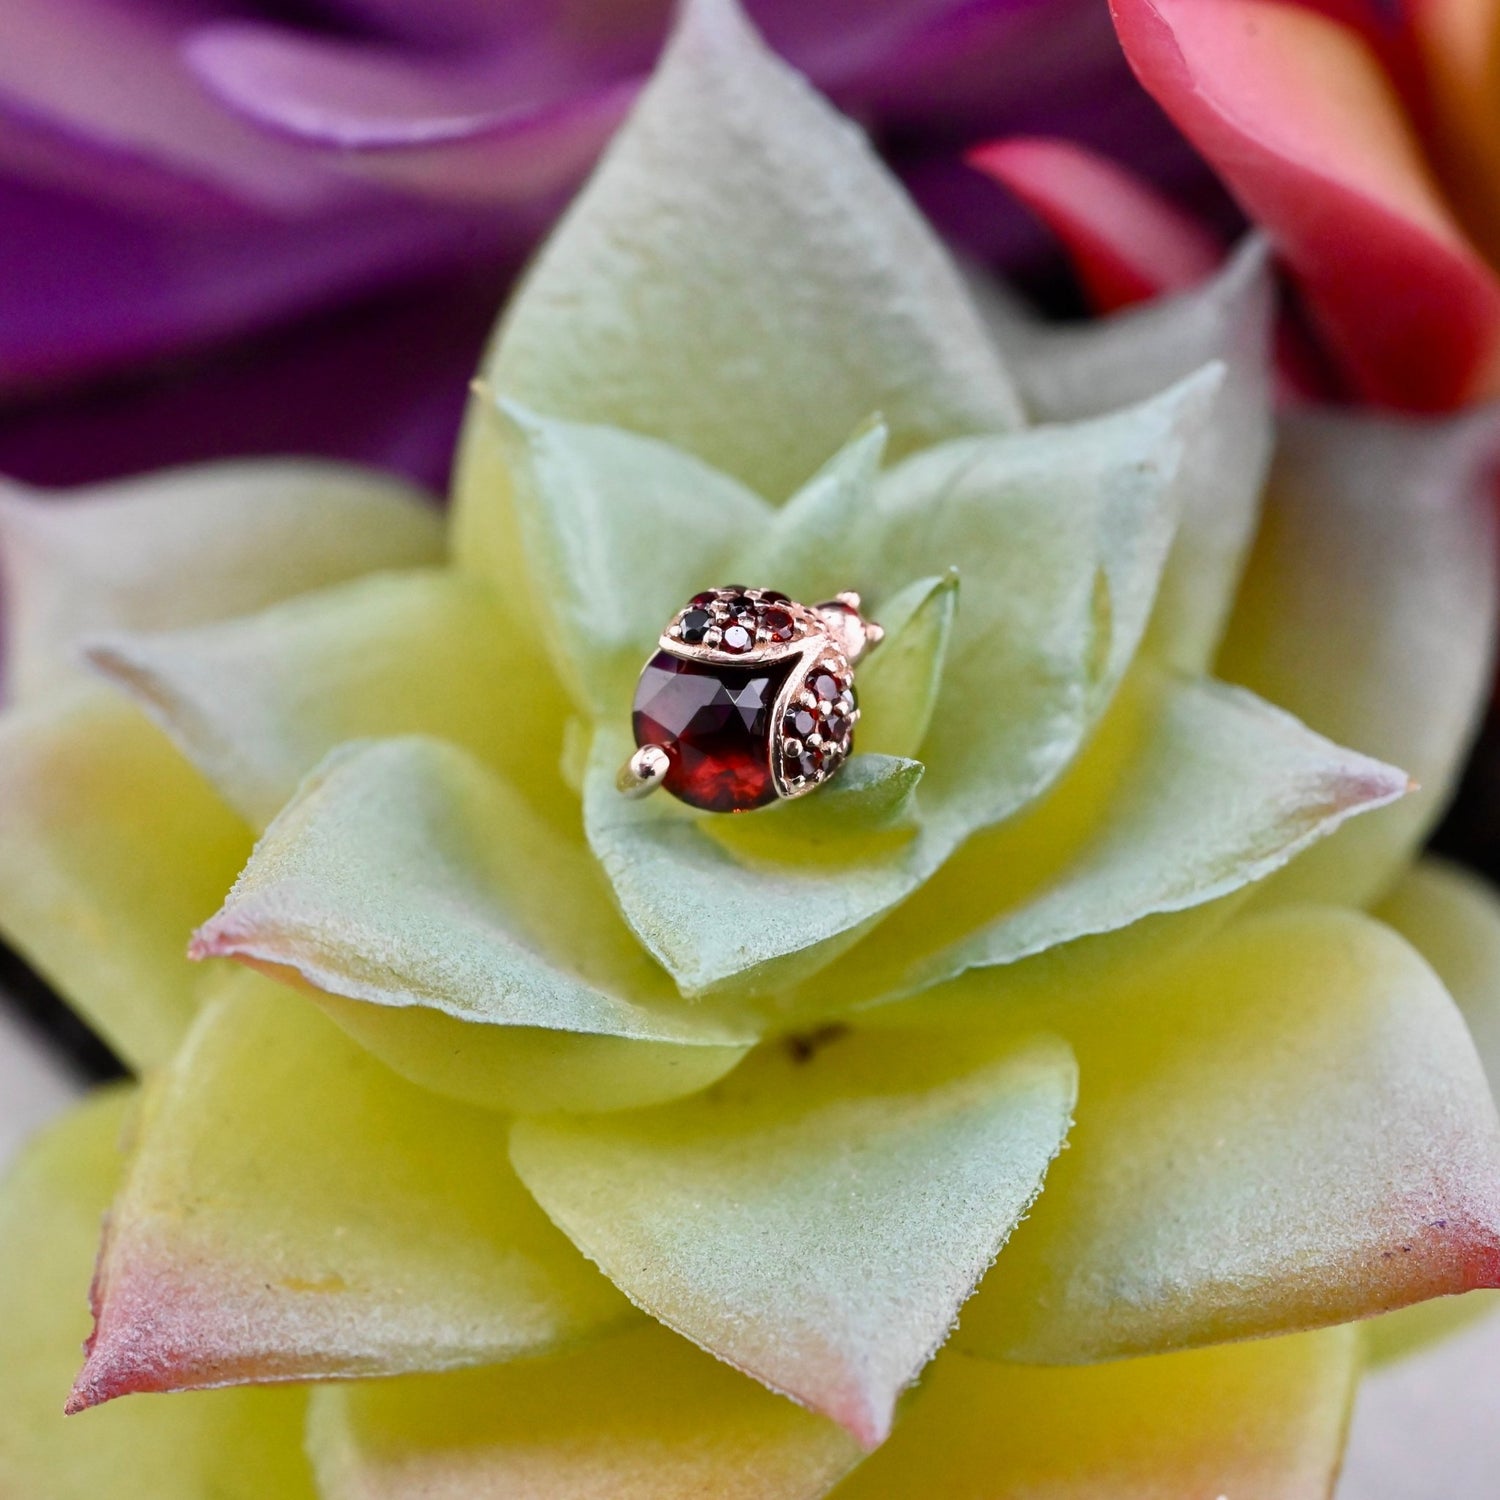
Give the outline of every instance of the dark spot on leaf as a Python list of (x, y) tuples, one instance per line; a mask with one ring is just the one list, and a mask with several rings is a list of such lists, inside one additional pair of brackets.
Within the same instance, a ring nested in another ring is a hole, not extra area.
[(815, 1030), (798, 1034), (788, 1035), (783, 1042), (793, 1062), (800, 1064), (808, 1063), (818, 1052), (848, 1033), (849, 1027), (839, 1023), (831, 1023)]

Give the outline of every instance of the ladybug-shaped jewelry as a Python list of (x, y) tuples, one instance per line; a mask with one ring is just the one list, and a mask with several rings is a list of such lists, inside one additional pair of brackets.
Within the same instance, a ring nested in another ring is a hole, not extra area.
[(812, 791), (834, 776), (852, 751), (853, 730), (860, 716), (854, 689), (854, 665), (883, 638), (881, 627), (862, 618), (858, 594), (841, 592), (835, 599), (809, 608), (774, 590), (728, 586), (698, 593), (671, 620), (641, 674), (634, 701), (632, 728), (638, 748), (621, 770), (617, 784), (625, 795), (641, 796), (661, 787), (690, 805), (713, 812), (743, 812)]

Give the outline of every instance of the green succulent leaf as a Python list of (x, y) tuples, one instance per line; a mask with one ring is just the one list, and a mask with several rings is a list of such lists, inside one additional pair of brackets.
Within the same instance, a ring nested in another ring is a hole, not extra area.
[(735, 576), (733, 559), (766, 524), (773, 512), (753, 491), (683, 451), (624, 430), (544, 418), (510, 401), (501, 401), (494, 420), (503, 425), (514, 496), (534, 583), (533, 605), (546, 619), (545, 635), (555, 664), (582, 710), (606, 717), (627, 713), (634, 679), (668, 619), (691, 595)]
[[(1120, 930), (1155, 915), (1205, 905), (1263, 879), (1350, 818), (1384, 806), (1407, 792), (1405, 773), (1331, 743), (1246, 691), (1203, 679), (1193, 681), (1147, 672), (1141, 680), (1137, 733), (1079, 846), (1013, 903), (1003, 901), (1019, 872), (1068, 848), (1070, 835), (1056, 826), (1071, 810), (1002, 830), (954, 867), (953, 874), (1002, 909), (908, 970), (903, 988), (919, 991), (968, 970), (1015, 963), (1081, 938)], [(896, 918), (855, 964), (895, 974), (902, 959), (931, 949), (933, 939), (969, 918), (975, 901), (956, 902), (940, 885)], [(948, 916), (938, 923), (924, 907), (940, 908), (947, 900)], [(1064, 803), (1078, 793), (1065, 781), (1056, 795)]]
[(826, 1033), (766, 1048), (707, 1095), (648, 1111), (600, 1117), (522, 1120), (514, 1127), (511, 1150), (517, 1171), (551, 1217), (637, 1304), (723, 1359), (839, 1422), (870, 1448), (888, 1435), (896, 1399), (946, 1338), (956, 1313), (1035, 1196), (1068, 1128), (1076, 1083), (1068, 1049), (1045, 1037), (988, 1049), (921, 1036)]
[(1284, 417), (1265, 517), (1218, 663), (1218, 675), (1251, 688), (1335, 739), (1404, 767), (1420, 788), (1399, 807), (1351, 826), (1292, 865), (1268, 890), (1266, 900), (1366, 903), (1382, 895), (1420, 846), (1446, 805), (1489, 690), (1497, 594), (1493, 501), (1483, 482), (1500, 434), (1493, 411), (1444, 422), (1300, 411)]
[[(894, 593), (913, 578), (961, 571), (964, 607), (951, 632), (937, 708), (923, 746), (932, 816), (954, 839), (1010, 816), (1046, 789), (1067, 766), (1106, 707), (1141, 641), (1180, 511), (1179, 467), (1186, 435), (1206, 418), (1221, 372), (1207, 370), (1154, 399), (1110, 416), (1002, 437), (960, 440), (917, 454), (883, 476), (870, 520), (849, 539), (851, 571), (874, 599)], [(833, 568), (841, 560), (838, 546), (827, 549)]]
[(834, 1492), (830, 1500), (895, 1500), (899, 1497), (941, 1495), (946, 1500), (992, 1500), (998, 1496), (1025, 1496), (1027, 1500), (1074, 1500), (1091, 1495), (1117, 1500), (1162, 1500), (1166, 1497), (1273, 1496), (1278, 1500), (1327, 1500), (1338, 1474), (1359, 1368), (1358, 1337), (1350, 1327), (1068, 1370), (998, 1364), (953, 1353), (942, 1355), (890, 1441)]
[[(769, 495), (787, 495), (871, 412), (885, 413), (897, 453), (962, 433), (1015, 426), (1020, 416), (1014, 392), (956, 272), (933, 233), (859, 132), (758, 40), (728, 0), (692, 0), (644, 94), (512, 303), (485, 371), (497, 389), (541, 411), (662, 437)], [(464, 507), (484, 499), (460, 479)]]
[(1344, 1322), (1432, 1297), (1495, 1284), (1500, 1263), (1500, 1121), (1463, 1020), (1431, 970), (1401, 938), (1367, 917), (1346, 910), (1306, 908), (1245, 917), (1147, 983), (1066, 1001), (1049, 1018), (1078, 1050), (1082, 1100), (1069, 1148), (1035, 1213), (965, 1312), (962, 1347), (1029, 1362), (1089, 1362)]
[(1433, 968), (1460, 1009), (1494, 1092), (1500, 1098), (1500, 900), (1487, 882), (1465, 869), (1430, 855), (1412, 867), (1374, 910), (1374, 915), (1404, 936)]
[(506, 1122), (497, 1115), (448, 1102), (395, 1076), (296, 994), (259, 976), (242, 974), (209, 1003), (165, 1075), (153, 1082), (143, 1123), (110, 1218), (94, 1287), (95, 1331), (72, 1397), (74, 1410), (132, 1393), (222, 1385), (394, 1374), (496, 1362), (566, 1343), (633, 1319), (629, 1305), (548, 1222), (506, 1165)]
[(1219, 274), (1201, 286), (1098, 321), (1058, 327), (1008, 317), (991, 323), (1021, 387), (1030, 414), (1039, 421), (1077, 420), (1144, 399), (1214, 360), (1223, 363), (1227, 377), (1214, 396), (1213, 418), (1191, 432), (1183, 461), (1184, 509), (1149, 634), (1153, 652), (1166, 663), (1191, 673), (1207, 670), (1223, 633), (1255, 529), (1274, 439), (1271, 340), (1276, 300), (1265, 241), (1252, 237)]
[(895, 830), (914, 830), (917, 824), (916, 794), (925, 770), (921, 762), (896, 756), (858, 753), (851, 757), (835, 781), (817, 794), (779, 804), (771, 816), (760, 820), (737, 820), (710, 826), (710, 830), (744, 846), (754, 847), (755, 835), (768, 834), (763, 846), (772, 849), (779, 845), (783, 857), (813, 857), (820, 849), (858, 837)]
[(863, 521), (874, 502), (873, 495), (890, 435), (883, 421), (873, 417), (780, 508), (771, 512), (728, 569), (728, 574), (749, 584), (774, 587), (809, 604), (819, 602), (849, 585), (830, 590), (823, 556), (827, 548)]
[[(1457, 865), (1429, 856), (1410, 868), (1372, 913), (1407, 939), (1438, 974), (1461, 1013), (1495, 1096), (1500, 1099), (1500, 902), (1487, 882)], [(1362, 1342), (1367, 1359), (1376, 1362), (1392, 1361), (1445, 1338), (1500, 1307), (1500, 1291), (1488, 1290), (1420, 1303), (1362, 1324)]]
[(100, 685), (74, 684), (7, 713), (0, 723), (0, 931), (74, 1004), (122, 1057), (137, 1068), (146, 1069), (168, 1057), (188, 1027), (198, 1002), (201, 977), (183, 958), (192, 926), (214, 907), (250, 851), (251, 833), (153, 724), (133, 705)]
[(945, 658), (959, 603), (959, 573), (955, 570), (939, 577), (918, 580), (882, 603), (877, 612), (886, 636), (867, 662), (861, 662), (858, 687), (861, 712), (859, 747), (863, 751), (896, 756), (916, 756), (920, 751), (939, 698)]
[(758, 1387), (665, 1330), (651, 1327), (544, 1360), (477, 1371), (319, 1388), (313, 1395), (307, 1440), (323, 1500), (395, 1500), (418, 1494), (430, 1500), (461, 1500), (478, 1495), (544, 1497), (561, 1500), (819, 1500), (859, 1461), (859, 1448), (840, 1428)]
[[(664, 796), (635, 802), (619, 796), (615, 773), (635, 746), (623, 727), (604, 727), (594, 737), (584, 784), (584, 816), (589, 844), (610, 881), (620, 908), (638, 940), (667, 969), (683, 993), (768, 993), (821, 969), (854, 943), (871, 924), (921, 885), (939, 845), (925, 832), (873, 844), (860, 837), (871, 832), (871, 810), (891, 812), (891, 794), (902, 798), (916, 773), (900, 763), (886, 766), (886, 787), (820, 808), (792, 806), (754, 815), (758, 827), (720, 829)], [(809, 827), (830, 858), (813, 859), (795, 836)], [(900, 821), (908, 821), (912, 806), (897, 806)], [(832, 788), (807, 799), (809, 804), (832, 795)]]
[(265, 827), (329, 750), (354, 738), (422, 733), (441, 736), (496, 765), (537, 803), (561, 819), (571, 811), (557, 767), (565, 703), (546, 662), (513, 649), (513, 636), (488, 587), (445, 570), (373, 575), (276, 605), (260, 613), (179, 631), (150, 634), (115, 634), (90, 643), (92, 662), (150, 713), (233, 807), (257, 828)]
[(134, 1089), (114, 1088), (95, 1096), (38, 1137), (12, 1166), (0, 1191), (0, 1325), (4, 1330), (4, 1360), (0, 1362), (0, 1494), (32, 1500), (93, 1500), (126, 1492), (155, 1500), (267, 1500), (314, 1500), (314, 1486), (302, 1446), (307, 1399), (299, 1389), (245, 1390), (190, 1394), (169, 1402), (127, 1402), (77, 1420), (64, 1417), (62, 1399), (77, 1368), (80, 1346), (88, 1330), (87, 1289), (98, 1245), (100, 1224), (121, 1173), (120, 1138), (138, 1103)]
[[(358, 1037), (417, 1082), (498, 1108), (590, 1108), (603, 1057), (613, 1051), (617, 1075), (610, 1104), (644, 1103), (703, 1087), (738, 1062), (754, 1034), (680, 1002), (668, 980), (630, 938), (586, 849), (537, 815), (514, 789), (464, 751), (438, 741), (414, 738), (352, 745), (332, 754), (271, 826), (223, 907), (197, 934), (195, 957), (231, 957), (310, 986), (314, 1000), (329, 995), (360, 1004)], [(534, 1031), (583, 1034), (576, 1077), (565, 1037), (537, 1038)], [(453, 1020), (452, 1028), (402, 1017), (411, 1008)], [(459, 1023), (491, 1034), (463, 1047)], [(350, 1005), (333, 1003), (329, 1013), (342, 1023), (352, 1014)]]
[(437, 508), (418, 492), (388, 476), (335, 463), (303, 460), (217, 463), (47, 495), (0, 484), (0, 566), (5, 586), (7, 687), (20, 699), (49, 692), (76, 670), (76, 645), (82, 637), (105, 629), (159, 630), (204, 623), (379, 569), (434, 564), (443, 557), (443, 525)]

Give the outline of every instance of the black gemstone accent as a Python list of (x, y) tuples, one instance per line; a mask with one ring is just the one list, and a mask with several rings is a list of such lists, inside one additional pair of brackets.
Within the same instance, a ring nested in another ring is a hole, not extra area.
[(701, 643), (712, 622), (712, 616), (707, 610), (699, 608), (687, 611), (682, 617), (680, 624), (682, 640), (692, 644)]

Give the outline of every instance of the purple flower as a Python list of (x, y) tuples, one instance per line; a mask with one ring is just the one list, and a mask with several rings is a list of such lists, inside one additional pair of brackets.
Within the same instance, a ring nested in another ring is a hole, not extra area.
[[(6, 0), (0, 11), (0, 468), (38, 483), (63, 483), (226, 452), (304, 450), (359, 456), (435, 481), (446, 466), (462, 392), (500, 288), (601, 148), (653, 59), (668, 18), (662, 0), (120, 0)], [(749, 6), (772, 42), (875, 133), (939, 223), (988, 257), (1019, 265), (1040, 243), (1024, 216), (958, 161), (966, 144), (1005, 132), (1059, 132), (1108, 145), (1160, 179), (1185, 170), (1189, 157), (1126, 71), (1102, 3), (1083, 0), (756, 0)]]

